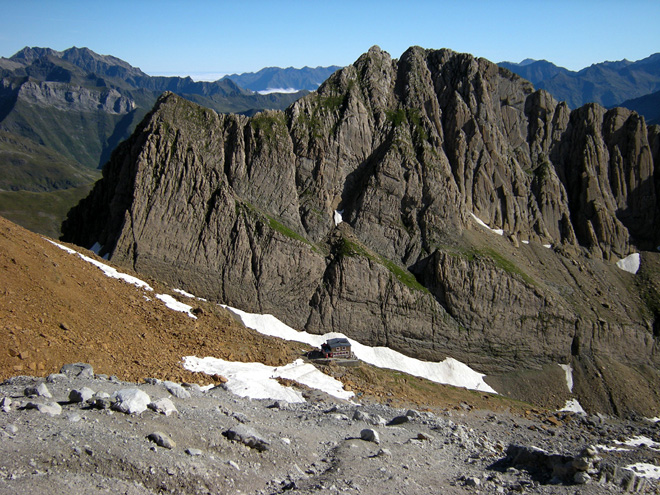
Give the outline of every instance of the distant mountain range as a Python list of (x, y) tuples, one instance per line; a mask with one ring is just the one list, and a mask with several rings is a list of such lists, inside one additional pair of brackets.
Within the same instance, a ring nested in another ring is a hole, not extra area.
[[(250, 115), (265, 109), (284, 109), (301, 96), (314, 89), (340, 67), (336, 66), (297, 69), (271, 67), (252, 73), (234, 74), (213, 82), (196, 82), (189, 77), (151, 76), (117, 57), (98, 54), (87, 48), (71, 48), (63, 51), (26, 47), (9, 58), (0, 58), (0, 214), (30, 229), (57, 237), (62, 216), (89, 188), (100, 175), (99, 169), (110, 157), (117, 144), (129, 136), (165, 90), (221, 113), (239, 113)], [(572, 109), (592, 100), (608, 107), (622, 105), (641, 113), (649, 123), (659, 123), (660, 53), (636, 62), (607, 62), (574, 72), (542, 60), (527, 59), (518, 64), (505, 62), (499, 64), (551, 93), (557, 99), (567, 101)]]
[[(240, 113), (251, 115), (263, 109), (282, 109), (309, 91), (304, 90), (286, 94), (259, 94), (241, 87), (228, 77), (212, 82), (195, 82), (189, 77), (153, 77), (124, 61), (110, 55), (100, 55), (87, 48), (71, 48), (61, 52), (46, 48), (26, 47), (11, 57), (0, 59), (0, 214), (29, 228), (57, 237), (62, 216), (100, 175), (98, 170), (107, 160), (118, 143), (128, 137), (164, 91), (169, 91), (220, 113)], [(68, 200), (55, 202), (64, 209), (53, 215), (51, 192), (82, 188), (69, 205), (70, 195), (65, 195)], [(310, 77), (322, 77), (319, 67), (312, 70), (315, 76), (299, 77), (294, 83), (311, 81)], [(288, 87), (293, 84), (280, 75), (277, 80)], [(26, 215), (25, 206), (34, 209)], [(27, 216), (32, 223), (25, 223)]]
[(303, 67), (302, 69), (288, 68), (269, 67), (256, 72), (229, 75), (225, 78), (233, 81), (242, 88), (257, 92), (272, 92), (284, 90), (289, 92), (292, 90), (306, 90), (313, 91), (333, 73), (342, 67), (337, 66), (331, 66), (327, 67), (315, 67), (317, 68)]
[(660, 90), (660, 52), (635, 62), (625, 60), (595, 64), (576, 72), (555, 65), (545, 60), (532, 61), (527, 59), (520, 63), (500, 62), (498, 65), (511, 71), (532, 82), (537, 89), (545, 89), (560, 101), (566, 101), (570, 108), (577, 108), (587, 103), (596, 102), (607, 108), (622, 106), (638, 111), (651, 123), (658, 123), (658, 107), (651, 102), (659, 100), (657, 96), (653, 99), (646, 98), (641, 101), (637, 100)]

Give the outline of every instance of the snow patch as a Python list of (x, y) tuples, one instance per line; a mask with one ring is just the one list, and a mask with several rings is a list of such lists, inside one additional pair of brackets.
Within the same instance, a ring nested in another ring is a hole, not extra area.
[(192, 306), (182, 303), (177, 300), (173, 297), (169, 295), (165, 294), (156, 294), (156, 298), (160, 300), (165, 303), (166, 307), (173, 310), (185, 313), (190, 317), (197, 320), (197, 317), (191, 313)]
[(275, 378), (284, 378), (294, 380), (309, 387), (321, 390), (335, 397), (347, 400), (354, 396), (353, 392), (345, 391), (341, 382), (323, 373), (310, 364), (305, 364), (301, 358), (290, 364), (280, 367), (273, 367), (258, 363), (251, 363), (231, 362), (211, 357), (201, 358), (193, 356), (183, 357), (183, 366), (190, 371), (221, 375), (227, 378), (226, 388), (236, 395), (258, 399), (284, 400), (288, 402), (306, 402), (301, 393), (289, 387), (284, 387)]
[(338, 211), (339, 210), (335, 210), (334, 213), (334, 218), (333, 216), (335, 226), (337, 226), (344, 221), (342, 216), (344, 212), (344, 210)]
[(639, 269), (640, 265), (640, 253), (633, 253), (623, 259), (619, 260), (616, 264), (619, 268), (632, 274), (636, 274)]
[(553, 248), (552, 247), (552, 245), (550, 244), (543, 244), (543, 247), (549, 249)]
[(522, 243), (528, 245), (529, 243), (529, 241), (527, 240), (523, 240)]
[(652, 464), (644, 463), (637, 463), (626, 466), (625, 469), (631, 470), (637, 475), (641, 477), (656, 479), (660, 479), (660, 467)]
[(577, 399), (570, 399), (566, 401), (564, 408), (560, 409), (559, 412), (571, 412), (581, 414), (586, 414), (586, 412), (579, 403)]
[(572, 367), (568, 364), (559, 364), (560, 367), (565, 371), (566, 381), (569, 392), (573, 392), (573, 380), (572, 371), (573, 373)]
[(178, 293), (188, 298), (190, 298), (194, 299), (197, 297), (192, 294), (181, 289), (174, 288), (173, 291), (174, 292)]
[(118, 279), (149, 291), (153, 290), (147, 283), (135, 277), (118, 271), (116, 269), (94, 259), (84, 255), (74, 250), (48, 239), (43, 238), (47, 241), (65, 251), (71, 254), (76, 254), (84, 260), (92, 264), (102, 270), (105, 275), (111, 278)]
[(615, 441), (616, 444), (632, 447), (638, 447), (645, 446), (655, 450), (658, 450), (660, 447), (660, 443), (654, 441), (648, 437), (642, 436), (637, 436), (627, 440), (623, 442)]
[(469, 213), (475, 221), (480, 225), (484, 227), (490, 231), (498, 235), (502, 236), (504, 232), (502, 229), (493, 229), (480, 219), (473, 213)]
[[(483, 381), (484, 375), (473, 370), (466, 365), (452, 358), (447, 358), (441, 362), (428, 362), (409, 357), (386, 347), (369, 347), (349, 338), (353, 352), (358, 359), (378, 367), (400, 371), (436, 382), (485, 392), (498, 393)], [(315, 335), (295, 330), (271, 315), (252, 314), (227, 306), (222, 306), (240, 317), (244, 325), (265, 335), (277, 337), (287, 340), (305, 343), (314, 347), (319, 347), (330, 338), (347, 337), (340, 333), (330, 333), (323, 335)]]

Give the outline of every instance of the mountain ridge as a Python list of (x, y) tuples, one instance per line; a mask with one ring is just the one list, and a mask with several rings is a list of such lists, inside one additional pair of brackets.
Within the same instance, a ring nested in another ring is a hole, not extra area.
[[(580, 377), (575, 385), (585, 406), (619, 414), (630, 409), (627, 385), (644, 365), (658, 369), (654, 329), (659, 315), (641, 299), (640, 290), (654, 301), (659, 296), (647, 282), (657, 270), (657, 253), (643, 252), (639, 278), (621, 271), (612, 262), (639, 249), (654, 249), (657, 244), (658, 201), (654, 165), (658, 155), (658, 133), (632, 111), (588, 105), (573, 112), (518, 76), (483, 59), (449, 51), (411, 47), (397, 61), (375, 46), (351, 65), (335, 73), (314, 93), (297, 101), (285, 111), (264, 111), (251, 118), (211, 113), (166, 93), (128, 141), (117, 149), (90, 196), (71, 212), (63, 228), (65, 239), (87, 247), (98, 241), (113, 261), (186, 287), (191, 292), (254, 312), (274, 314), (292, 326), (315, 333), (337, 330), (370, 345), (385, 345), (422, 359), (441, 360), (448, 354), (499, 380), (514, 381), (524, 396), (517, 373), (556, 362), (570, 362)], [(645, 392), (658, 380), (657, 370), (644, 373)], [(342, 222), (336, 224), (334, 210), (342, 211)], [(617, 373), (602, 373), (603, 365)]]

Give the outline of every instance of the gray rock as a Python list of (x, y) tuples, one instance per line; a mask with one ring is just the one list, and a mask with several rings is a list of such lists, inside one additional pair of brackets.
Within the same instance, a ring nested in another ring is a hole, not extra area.
[(164, 448), (168, 449), (172, 449), (176, 447), (176, 443), (167, 435), (161, 432), (153, 432), (146, 437), (157, 445)]
[(49, 383), (55, 383), (64, 381), (68, 379), (67, 375), (61, 373), (57, 373), (55, 374), (49, 374), (45, 380)]
[(47, 414), (53, 416), (60, 415), (62, 412), (62, 408), (57, 402), (39, 403), (32, 402), (28, 402), (25, 406), (26, 409), (37, 409), (41, 413)]
[(362, 429), (360, 433), (360, 438), (363, 440), (371, 442), (378, 444), (380, 443), (380, 440), (379, 435), (377, 431), (369, 428), (365, 428), (367, 429)]
[(11, 407), (12, 401), (10, 397), (2, 397), (2, 399), (0, 399), (0, 409), (2, 409), (2, 411), (7, 413), (11, 411)]
[(202, 450), (193, 448), (187, 448), (185, 451), (185, 453), (191, 456), (200, 456), (203, 454)]
[(386, 448), (380, 448), (376, 455), (379, 457), (391, 457), (392, 455), (392, 451)]
[(389, 426), (399, 425), (401, 424), (408, 423), (410, 420), (409, 416), (405, 415), (401, 415), (395, 417), (386, 424)]
[(259, 451), (264, 451), (269, 449), (270, 443), (261, 435), (253, 429), (244, 425), (240, 424), (223, 432), (223, 435), (227, 437), (228, 439), (242, 443), (251, 448), (253, 448)]
[(74, 363), (70, 364), (67, 364), (62, 367), (59, 374), (63, 374), (69, 377), (78, 378), (93, 378), (94, 374), (92, 366), (86, 363)]
[(69, 399), (71, 402), (78, 403), (86, 402), (94, 396), (94, 391), (87, 387), (84, 387), (78, 390), (76, 388), (69, 393)]
[(367, 422), (371, 420), (371, 416), (367, 413), (363, 411), (360, 409), (356, 409), (352, 417), (353, 420), (358, 421), (362, 421)]
[(111, 397), (105, 394), (107, 396), (103, 396), (100, 394), (96, 394), (95, 396), (87, 400), (86, 402), (91, 408), (103, 410), (111, 408), (113, 404)]
[(187, 399), (191, 397), (190, 393), (186, 390), (180, 385), (176, 383), (169, 381), (164, 381), (163, 384), (169, 393), (178, 398), (183, 399)]
[(574, 474), (573, 481), (577, 484), (585, 484), (591, 481), (591, 476), (587, 473), (583, 471), (579, 471)]
[(475, 488), (480, 486), (481, 484), (481, 479), (477, 477), (467, 477), (465, 480), (465, 486)]
[(24, 391), (24, 396), (35, 397), (39, 397), (52, 398), (52, 395), (44, 383), (40, 383), (35, 387), (27, 387)]
[(173, 402), (168, 398), (162, 398), (148, 404), (148, 407), (158, 413), (168, 416), (172, 414), (178, 414), (178, 411), (175, 406)]
[(112, 408), (118, 411), (129, 414), (139, 414), (146, 410), (148, 405), (151, 401), (148, 394), (139, 389), (133, 388), (131, 389), (123, 389), (116, 392), (113, 396), (115, 400), (112, 406)]

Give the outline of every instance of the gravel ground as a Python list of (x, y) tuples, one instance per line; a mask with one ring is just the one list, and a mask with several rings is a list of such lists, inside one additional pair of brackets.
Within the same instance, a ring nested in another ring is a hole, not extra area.
[[(43, 378), (19, 376), (8, 379), (0, 387), (0, 494), (66, 493), (71, 494), (104, 493), (310, 493), (320, 491), (371, 494), (396, 493), (575, 493), (588, 494), (632, 492), (657, 493), (656, 481), (639, 477), (621, 467), (637, 462), (660, 464), (660, 453), (648, 447), (606, 451), (602, 446), (619, 446), (613, 442), (639, 436), (660, 441), (660, 428), (646, 420), (632, 421), (558, 413), (551, 416), (532, 411), (524, 415), (459, 407), (459, 411), (408, 411), (373, 402), (357, 404), (340, 401), (320, 392), (305, 391), (307, 403), (295, 404), (240, 398), (218, 386), (205, 392), (196, 385), (182, 386), (153, 379), (137, 385), (103, 375), (75, 376), (81, 368)], [(130, 414), (117, 411), (112, 394), (127, 388), (147, 393), (151, 402), (168, 397), (178, 412), (166, 415), (150, 409)], [(85, 392), (95, 394), (89, 402), (73, 402), (71, 391)], [(530, 447), (561, 455), (553, 457)], [(49, 414), (47, 404), (56, 409)], [(583, 452), (590, 445), (597, 448)]]

